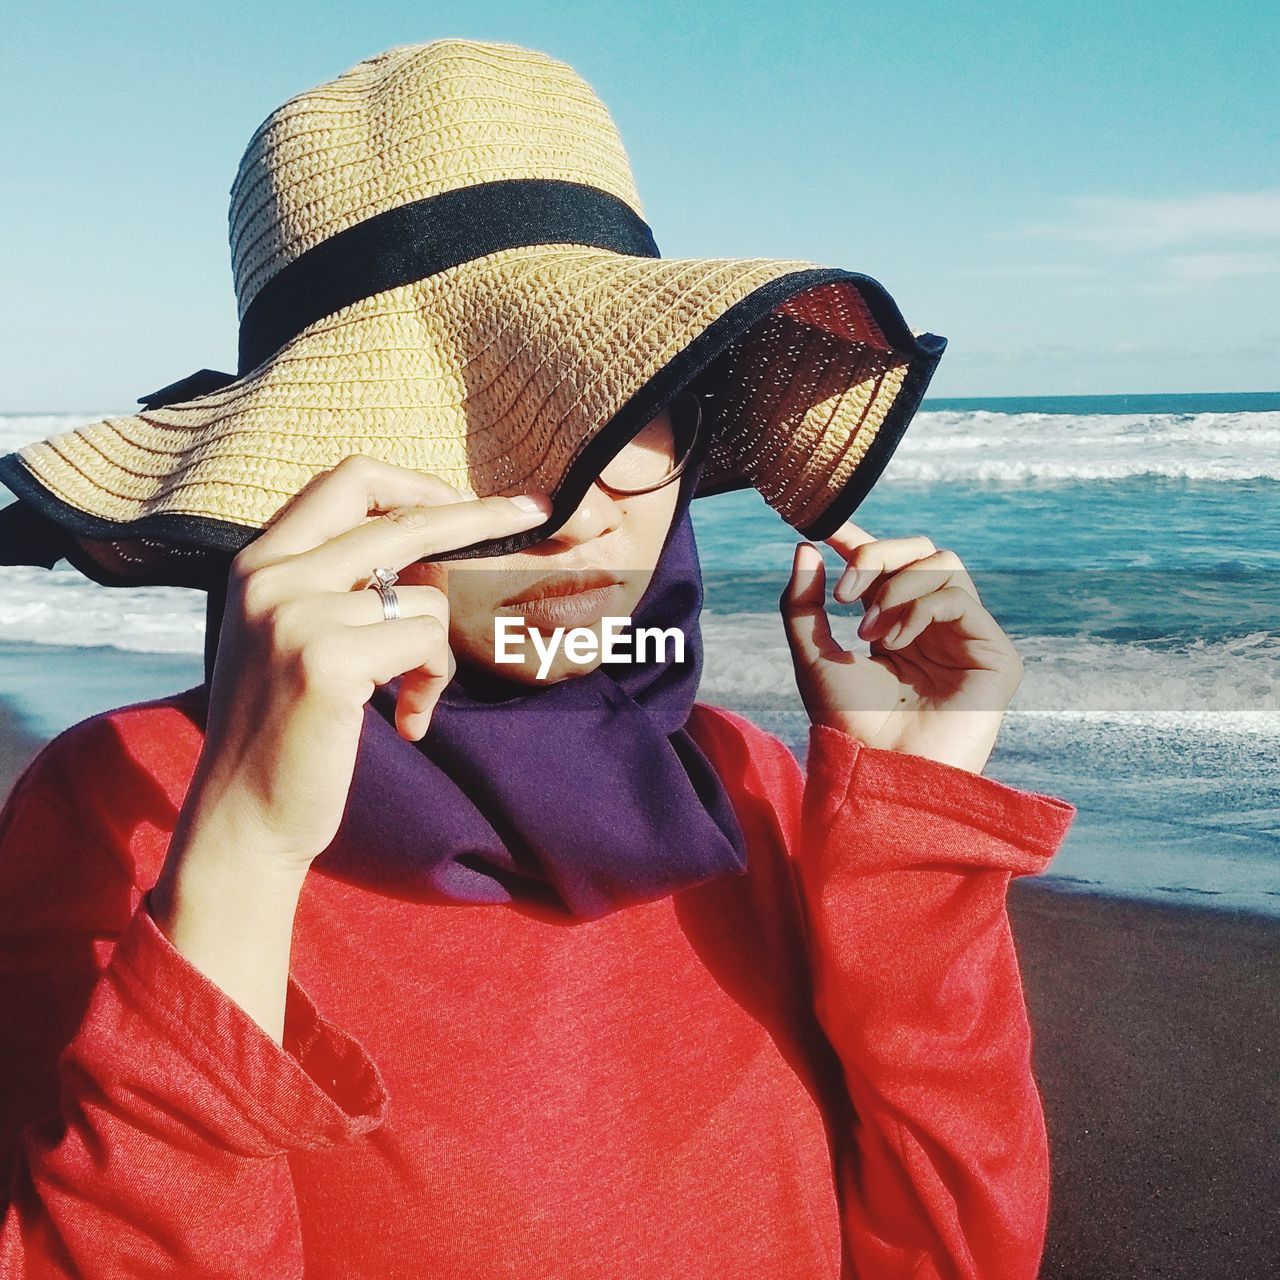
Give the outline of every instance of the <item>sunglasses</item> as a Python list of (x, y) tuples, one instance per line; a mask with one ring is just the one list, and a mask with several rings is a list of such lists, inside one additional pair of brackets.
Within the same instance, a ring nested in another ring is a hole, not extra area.
[(695, 393), (685, 390), (669, 408), (670, 428), (657, 418), (646, 425), (604, 466), (596, 482), (610, 492), (624, 497), (651, 492), (670, 484), (680, 476), (693, 456), (700, 437), (703, 417), (701, 400)]

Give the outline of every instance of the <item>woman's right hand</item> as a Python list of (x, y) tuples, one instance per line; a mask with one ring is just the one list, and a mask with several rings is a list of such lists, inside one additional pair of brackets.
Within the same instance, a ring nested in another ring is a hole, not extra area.
[(179, 850), (205, 828), (256, 847), (257, 854), (305, 869), (337, 836), (350, 787), (366, 704), (377, 686), (403, 675), (396, 711), (397, 728), (405, 738), (420, 739), (455, 668), (448, 642), (448, 596), (433, 586), (396, 586), (403, 618), (386, 621), (378, 592), (363, 589), (376, 567), (401, 568), (421, 558), (534, 527), (547, 518), (551, 504), (544, 494), (468, 499), (438, 477), (355, 455), (323, 474), (292, 500), (273, 524), (234, 558), (211, 687), (205, 742), (173, 839)]

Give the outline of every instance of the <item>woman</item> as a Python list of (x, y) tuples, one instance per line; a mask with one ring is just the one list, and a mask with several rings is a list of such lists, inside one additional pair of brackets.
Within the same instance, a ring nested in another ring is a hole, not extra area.
[[(607, 113), (571, 68), (518, 46), (450, 39), (394, 49), (283, 105), (254, 136), (232, 191), (232, 241), (241, 306), (241, 373), (203, 372), (143, 399), (147, 408), (0, 459), (0, 475), (21, 500), (6, 518), (9, 561), (74, 564), (102, 582), (184, 582), (210, 591), (205, 686), (93, 718), (60, 735), (25, 772), (0, 818), (4, 1154), (13, 1168), (0, 1244), (0, 1276), (1034, 1276), (1047, 1207), (1047, 1147), (1005, 897), (1010, 876), (1041, 871), (1066, 834), (1073, 806), (981, 776), (1022, 666), (958, 558), (921, 537), (877, 540), (846, 518), (885, 465), (941, 354), (941, 339), (911, 333), (874, 280), (810, 263), (659, 261)], [(829, 630), (821, 555), (802, 541), (780, 606), (811, 731), (806, 774), (782, 743), (741, 716), (697, 701), (701, 584), (688, 509), (692, 497), (748, 484), (848, 563), (835, 596), (863, 602), (870, 660), (843, 651)], [(599, 642), (610, 617), (684, 643), (639, 659), (533, 646), (571, 625)]]

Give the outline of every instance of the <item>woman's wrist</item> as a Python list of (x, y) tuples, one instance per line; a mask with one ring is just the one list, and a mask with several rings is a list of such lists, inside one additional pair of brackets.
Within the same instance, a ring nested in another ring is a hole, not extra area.
[[(978, 775), (982, 774), (993, 752), (998, 724), (981, 723), (977, 725), (965, 724), (961, 732), (958, 722), (945, 733), (936, 732), (924, 734), (908, 730), (897, 734), (887, 735), (881, 740), (868, 741), (844, 716), (833, 714), (812, 723), (825, 724), (854, 739), (865, 747), (913, 755)], [(951, 721), (960, 722), (966, 713), (953, 713)]]
[(280, 1044), (282, 1039), (294, 916), (309, 864), (282, 859), (266, 852), (243, 835), (205, 824), (174, 842), (148, 899), (148, 909), (158, 928), (187, 960), (237, 1003)]
[(274, 855), (267, 842), (228, 824), (205, 821), (184, 831), (181, 822), (171, 841), (164, 864), (150, 895), (151, 914), (163, 928), (164, 918), (177, 907), (179, 900), (254, 901), (273, 911), (284, 908), (293, 912), (310, 864)]

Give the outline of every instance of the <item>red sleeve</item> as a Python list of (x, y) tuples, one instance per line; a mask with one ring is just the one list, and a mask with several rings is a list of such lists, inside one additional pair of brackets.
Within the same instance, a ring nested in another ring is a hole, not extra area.
[[(387, 1099), (376, 1070), (357, 1043), (326, 1022), (294, 980), (288, 984), (284, 1047), (177, 951), (153, 921), (105, 822), (95, 820), (82, 800), (112, 736), (103, 726), (79, 727), (47, 748), (25, 774), (0, 815), (0, 1137), (6, 1183), (0, 1232), (0, 1277), (185, 1277), (302, 1276), (302, 1252), (287, 1152), (346, 1142), (380, 1124)], [(134, 801), (156, 805), (159, 793), (142, 785), (117, 793), (110, 821), (125, 832), (147, 817), (127, 810)]]
[(1006, 904), (1010, 877), (1041, 872), (1061, 845), (1077, 809), (1064, 799), (1025, 790), (918, 756), (872, 748), (829, 726), (811, 726), (805, 773), (782, 743), (752, 726), (761, 743), (752, 750), (793, 857), (809, 936), (816, 1014), (839, 1058), (856, 1117), (849, 1141), (840, 1146), (838, 1176), (849, 1263), (854, 1275), (894, 1280), (1035, 1280), (1044, 1247), (1049, 1197), (1049, 1158), (1042, 1104), (1031, 1066), (1031, 1034)]

